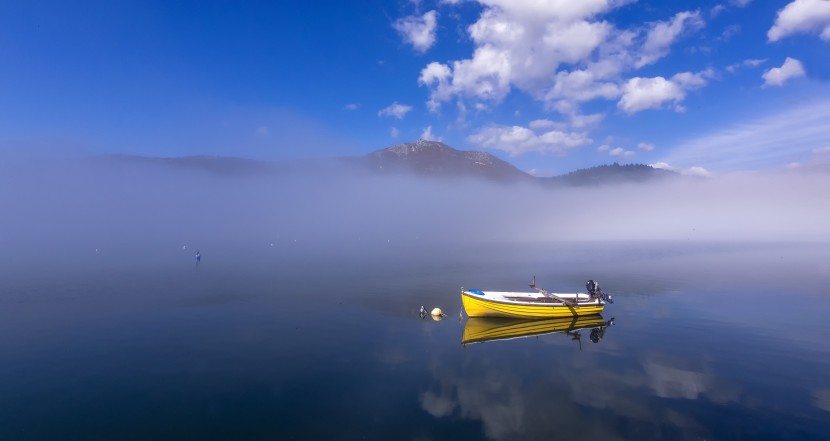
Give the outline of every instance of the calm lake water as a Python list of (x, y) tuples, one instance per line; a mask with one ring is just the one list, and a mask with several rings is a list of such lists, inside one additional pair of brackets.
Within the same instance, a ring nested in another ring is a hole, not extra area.
[[(503, 246), (412, 247), (389, 242), (356, 254), (345, 249), (303, 254), (301, 245), (288, 242), (202, 247), (202, 264), (194, 265), (194, 249), (177, 245), (125, 258), (126, 250), (72, 250), (41, 262), (4, 260), (0, 282), (0, 440), (275, 440), (279, 439), (432, 440), (602, 439), (830, 440), (830, 247), (826, 244), (561, 243)], [(584, 290), (585, 280), (596, 279), (615, 299), (602, 316), (615, 322), (595, 344), (589, 337), (591, 329), (578, 330), (580, 337), (556, 333), (461, 345), (467, 317), (460, 318), (460, 287), (523, 291), (534, 274), (540, 287), (561, 291)], [(420, 306), (442, 308), (449, 316), (440, 322), (417, 316)]]

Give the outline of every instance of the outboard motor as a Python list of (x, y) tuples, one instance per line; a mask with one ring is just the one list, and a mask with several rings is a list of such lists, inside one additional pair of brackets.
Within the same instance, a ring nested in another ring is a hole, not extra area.
[(589, 280), (586, 284), (586, 288), (588, 292), (592, 297), (596, 297), (596, 294), (599, 289), (599, 287), (598, 283), (593, 280)]
[(599, 286), (597, 282), (593, 280), (589, 280), (586, 284), (586, 288), (591, 298), (598, 298), (610, 304), (614, 302), (613, 301), (610, 295), (604, 293)]

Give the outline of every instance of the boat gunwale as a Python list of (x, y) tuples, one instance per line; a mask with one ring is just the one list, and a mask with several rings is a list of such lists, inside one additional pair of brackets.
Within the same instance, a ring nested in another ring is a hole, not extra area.
[[(579, 303), (578, 298), (579, 294), (585, 294), (583, 293), (568, 293), (565, 295), (574, 295), (577, 303), (576, 306), (568, 305), (559, 301), (549, 302), (527, 302), (508, 299), (502, 296), (504, 300), (496, 299), (488, 296), (484, 296), (472, 293), (465, 289), (461, 294), (469, 297), (473, 299), (477, 299), (482, 301), (502, 304), (507, 305), (535, 306), (542, 307), (549, 307), (553, 308), (562, 307), (571, 309), (572, 308), (583, 306), (604, 306), (605, 302), (600, 299), (596, 299), (596, 303), (592, 302)], [(490, 292), (499, 292), (501, 291), (488, 291)], [(489, 292), (487, 291), (480, 291), (485, 293)]]

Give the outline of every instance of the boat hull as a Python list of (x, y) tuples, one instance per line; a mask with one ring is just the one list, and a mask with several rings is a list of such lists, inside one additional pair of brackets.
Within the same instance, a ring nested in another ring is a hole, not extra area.
[(461, 293), (463, 306), (468, 317), (498, 317), (521, 318), (542, 318), (563, 317), (584, 316), (598, 314), (604, 310), (604, 302), (597, 302), (593, 304), (582, 304), (578, 306), (571, 306), (560, 303), (547, 303), (529, 304), (529, 302), (513, 302), (502, 299), (496, 299), (474, 294), (465, 291)]

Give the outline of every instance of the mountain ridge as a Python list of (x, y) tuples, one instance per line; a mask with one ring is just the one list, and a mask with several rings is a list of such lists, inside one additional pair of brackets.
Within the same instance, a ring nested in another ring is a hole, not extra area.
[(105, 155), (99, 158), (125, 163), (150, 164), (205, 171), (225, 175), (242, 175), (256, 173), (319, 173), (334, 167), (343, 167), (380, 174), (409, 174), (430, 178), (473, 178), (502, 183), (534, 183), (557, 186), (586, 186), (616, 183), (630, 183), (643, 182), (679, 175), (675, 172), (655, 168), (645, 164), (606, 164), (575, 170), (565, 174), (549, 177), (537, 177), (520, 170), (511, 164), (486, 152), (458, 150), (442, 142), (419, 140), (411, 143), (403, 143), (371, 152), (366, 155), (313, 159), (270, 161), (228, 156), (195, 155), (172, 157), (153, 157), (127, 154)]

